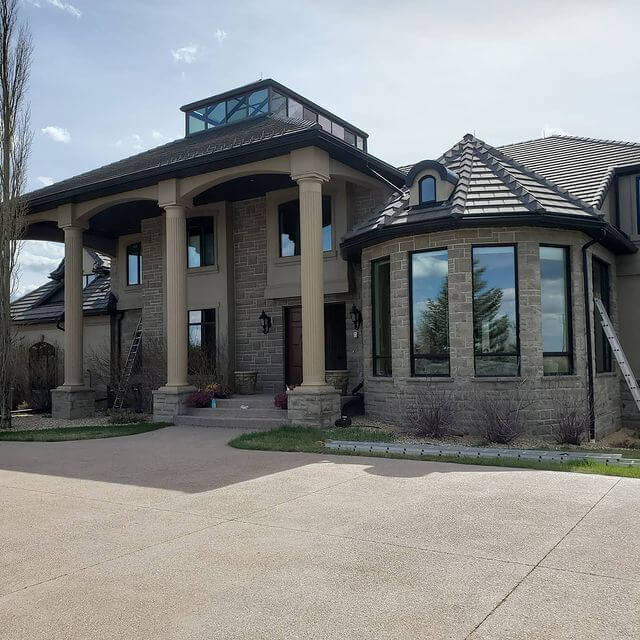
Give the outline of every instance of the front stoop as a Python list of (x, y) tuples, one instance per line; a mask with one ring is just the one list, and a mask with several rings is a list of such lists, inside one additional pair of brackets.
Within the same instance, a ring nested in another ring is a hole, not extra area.
[(66, 387), (62, 386), (51, 391), (52, 405), (52, 417), (59, 419), (75, 419), (95, 416), (95, 391), (87, 387)]
[(165, 386), (153, 391), (153, 418), (154, 422), (165, 422), (174, 423), (177, 417), (186, 410), (188, 398), (195, 390), (194, 386), (172, 387)]
[(300, 386), (288, 392), (288, 417), (291, 424), (297, 424), (322, 428), (334, 426), (335, 421), (341, 416), (341, 406), (340, 393), (332, 387), (308, 387)]

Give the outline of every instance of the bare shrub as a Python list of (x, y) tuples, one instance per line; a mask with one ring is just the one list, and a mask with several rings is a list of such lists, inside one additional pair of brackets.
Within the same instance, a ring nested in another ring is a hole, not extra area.
[(112, 410), (109, 415), (108, 422), (111, 424), (125, 424), (142, 423), (148, 421), (148, 416), (144, 414), (128, 409), (124, 409), (122, 410)]
[(484, 442), (489, 443), (509, 444), (525, 433), (529, 426), (527, 411), (534, 403), (533, 393), (525, 379), (521, 381), (515, 389), (511, 387), (494, 393), (490, 393), (479, 391), (473, 394), (469, 400), (470, 408), (473, 412), (472, 423), (473, 429)]
[(456, 402), (452, 390), (439, 383), (426, 383), (423, 389), (421, 386), (419, 395), (408, 400), (402, 397), (398, 397), (398, 409), (397, 413), (402, 429), (416, 437), (442, 438), (451, 434), (455, 425), (457, 412)]
[(590, 427), (590, 416), (588, 403), (581, 398), (574, 398), (561, 402), (557, 408), (556, 408), (551, 426), (551, 434), (554, 440), (558, 444), (562, 444), (581, 445), (587, 438)]

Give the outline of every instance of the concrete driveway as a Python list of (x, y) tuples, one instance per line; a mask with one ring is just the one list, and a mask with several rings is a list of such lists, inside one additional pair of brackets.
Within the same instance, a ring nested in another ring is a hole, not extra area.
[(233, 450), (225, 444), (235, 433), (216, 429), (179, 427), (123, 438), (62, 443), (0, 443), (0, 637), (10, 639), (127, 639), (414, 638), (438, 640), (448, 638), (638, 639), (640, 630), (640, 481), (607, 477), (421, 462)]

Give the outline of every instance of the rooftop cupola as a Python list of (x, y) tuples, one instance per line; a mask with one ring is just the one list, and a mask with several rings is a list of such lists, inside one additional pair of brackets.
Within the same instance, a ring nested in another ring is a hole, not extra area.
[(360, 150), (366, 152), (368, 134), (365, 132), (270, 78), (250, 84), (182, 106), (181, 110), (185, 113), (186, 120), (185, 135), (190, 136), (214, 129), (242, 122), (242, 121), (269, 115), (314, 122), (318, 124), (321, 129)]

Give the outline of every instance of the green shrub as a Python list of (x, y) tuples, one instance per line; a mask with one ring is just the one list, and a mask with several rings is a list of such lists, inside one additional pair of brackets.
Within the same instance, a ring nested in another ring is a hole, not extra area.
[(129, 424), (146, 422), (148, 417), (144, 414), (128, 409), (124, 409), (120, 410), (111, 410), (108, 421), (111, 424)]

